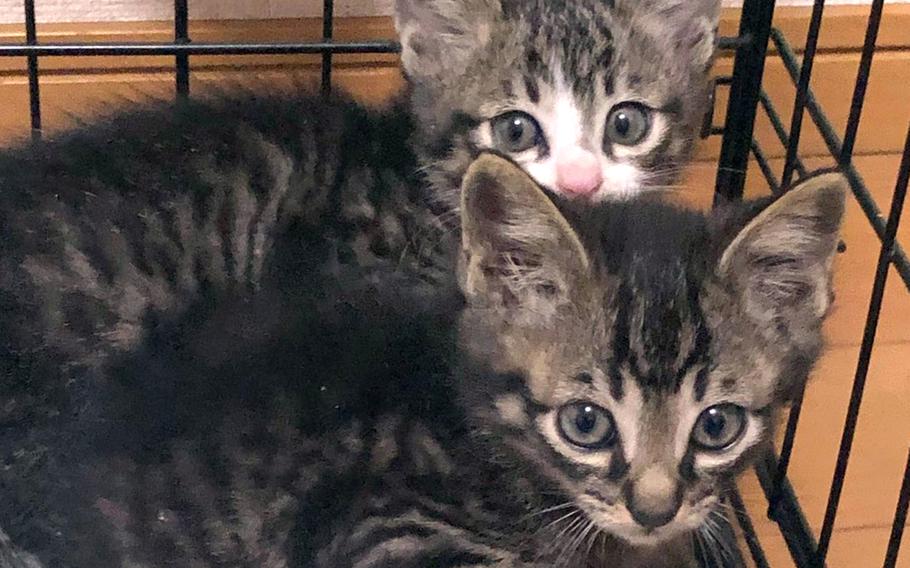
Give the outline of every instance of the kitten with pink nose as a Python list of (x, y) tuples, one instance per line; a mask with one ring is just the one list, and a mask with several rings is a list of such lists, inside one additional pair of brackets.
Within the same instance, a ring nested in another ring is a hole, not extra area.
[(414, 147), (428, 181), (450, 206), (457, 207), (457, 187), (470, 162), (482, 151), (494, 151), (508, 157), (551, 193), (585, 203), (622, 200), (671, 188), (691, 155), (708, 100), (708, 72), (713, 61), (720, 0), (576, 0), (570, 3), (550, 0), (396, 0), (396, 20), (416, 130)]

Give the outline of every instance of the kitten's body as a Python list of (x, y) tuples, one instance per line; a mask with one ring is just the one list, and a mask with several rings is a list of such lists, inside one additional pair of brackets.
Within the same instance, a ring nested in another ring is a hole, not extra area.
[[(4, 235), (0, 250), (0, 344), (0, 425), (74, 411), (93, 371), (101, 372), (110, 356), (131, 351), (158, 320), (178, 317), (190, 306), (227, 291), (255, 287), (272, 278), (271, 265), (290, 266), (287, 256), (309, 271), (319, 272), (336, 263), (367, 267), (379, 257), (415, 266), (431, 280), (451, 270), (452, 260), (437, 245), (458, 230), (458, 188), (467, 165), (480, 152), (498, 144), (490, 138), (491, 125), (509, 112), (543, 113), (535, 158), (525, 151), (514, 157), (539, 183), (559, 194), (554, 164), (543, 147), (570, 152), (607, 153), (627, 172), (663, 167), (659, 182), (644, 177), (615, 195), (632, 195), (666, 181), (689, 151), (699, 109), (712, 45), (716, 0), (687, 4), (657, 1), (636, 13), (637, 3), (592, 1), (570, 6), (550, 2), (446, 1), (401, 2), (396, 6), (412, 106), (375, 113), (346, 102), (327, 103), (311, 97), (255, 97), (239, 94), (122, 113), (33, 146), (23, 146), (0, 154), (0, 222)], [(641, 152), (611, 150), (601, 133), (609, 107), (628, 99), (652, 105), (654, 128)], [(450, 48), (442, 60), (422, 43), (428, 35)], [(606, 183), (590, 198), (593, 202), (611, 197), (615, 184)], [(670, 56), (660, 46), (683, 41), (680, 53)], [(581, 26), (577, 10), (582, 8), (590, 29)], [(527, 42), (535, 48), (533, 56), (517, 48)], [(590, 133), (584, 125), (596, 120), (601, 124)], [(482, 27), (495, 36), (474, 37)], [(506, 84), (536, 93), (521, 95)], [(494, 86), (488, 79), (490, 72), (502, 80)]]
[[(253, 97), (243, 94), (125, 114), (54, 140), (0, 155), (0, 226), (4, 227), (0, 250), (0, 359), (3, 379), (0, 424), (12, 424), (26, 417), (33, 403), (58, 413), (68, 408), (66, 392), (82, 389), (85, 371), (102, 370), (109, 357), (135, 349), (157, 321), (176, 317), (195, 303), (232, 291), (252, 290), (265, 283), (345, 264), (367, 267), (380, 258), (419, 268), (429, 280), (451, 270), (451, 262), (435, 244), (452, 230), (430, 192), (415, 180), (415, 165), (407, 148), (410, 131), (406, 116), (399, 112), (376, 113), (342, 101), (330, 103), (306, 96)], [(61, 380), (49, 379), (63, 370)]]
[[(690, 531), (703, 522), (728, 478), (761, 443), (791, 383), (792, 360), (809, 365), (817, 354), (820, 298), (828, 298), (825, 267), (833, 253), (839, 214), (836, 190), (804, 190), (756, 217), (757, 207), (709, 219), (663, 206), (612, 206), (578, 215), (571, 228), (543, 194), (497, 158), (469, 177), (458, 294), (453, 281), (429, 283), (391, 260), (315, 278), (268, 281), (257, 290), (238, 290), (151, 330), (141, 348), (111, 362), (103, 388), (93, 389), (83, 413), (66, 415), (32, 433), (43, 452), (25, 468), (15, 461), (4, 469), (0, 511), (14, 541), (52, 565), (392, 567), (438, 566), (680, 568), (697, 565)], [(664, 440), (700, 403), (686, 402), (701, 387), (705, 406), (722, 396), (750, 408), (749, 434), (706, 470), (701, 457), (683, 458)], [(686, 497), (673, 524), (654, 527), (650, 546), (632, 547), (620, 541), (646, 538), (627, 521), (642, 469), (678, 460)], [(568, 448), (548, 427), (561, 404), (589, 396), (614, 412), (623, 443), (591, 451)], [(709, 328), (708, 349), (695, 358), (680, 355), (706, 347), (693, 339)], [(764, 313), (752, 311), (766, 291), (775, 297)], [(293, 276), (299, 267), (285, 256), (277, 268)], [(710, 369), (694, 385), (688, 367)], [(773, 353), (776, 364), (758, 363)], [(589, 510), (594, 495), (602, 509)]]
[[(452, 402), (490, 390), (490, 385), (453, 384), (453, 326), (460, 298), (387, 269), (374, 271), (377, 284), (362, 284), (362, 273), (314, 281), (292, 290), (267, 289), (223, 298), (216, 306), (192, 311), (182, 323), (161, 326), (139, 351), (108, 372), (115, 386), (97, 389), (82, 417), (60, 419), (41, 434), (42, 458), (4, 484), (15, 489), (16, 501), (0, 500), (14, 542), (42, 558), (46, 566), (309, 566), (327, 568), (482, 566), (523, 567), (580, 566), (590, 543), (569, 527), (568, 508), (536, 513), (563, 504), (555, 484), (548, 493), (539, 493), (540, 478), (532, 469), (514, 470), (497, 442), (471, 433), (471, 411)], [(617, 542), (597, 542), (592, 566), (605, 545), (611, 568), (694, 568), (692, 541), (686, 537), (650, 552), (637, 552)]]
[[(389, 285), (389, 273), (404, 274), (403, 287), (445, 281), (455, 263), (459, 186), (470, 161), (483, 149), (500, 149), (491, 134), (495, 122), (512, 111), (537, 116), (542, 130), (533, 148), (509, 154), (552, 193), (566, 194), (557, 175), (560, 163), (573, 169), (580, 155), (596, 159), (601, 183), (586, 190), (586, 203), (657, 189), (670, 181), (689, 152), (710, 53), (713, 0), (697, 4), (655, 2), (636, 15), (633, 2), (592, 2), (584, 4), (594, 28), (581, 30), (570, 16), (581, 6), (554, 3), (442, 2), (399, 3), (399, 21), (415, 110), (374, 113), (344, 102), (326, 104), (310, 97), (224, 97), (126, 113), (37, 145), (15, 149), (0, 156), (0, 223), (5, 237), (0, 245), (0, 449), (4, 463), (3, 526), (30, 547), (78, 557), (79, 516), (99, 509), (116, 525), (126, 505), (99, 495), (115, 482), (116, 461), (91, 462), (100, 440), (96, 426), (106, 424), (112, 371), (131, 361), (133, 375), (146, 376), (135, 363), (159, 332), (264, 288), (276, 294), (291, 294), (301, 286), (330, 287), (352, 266), (358, 278), (379, 265), (371, 280)], [(262, 545), (265, 554), (280, 554), (270, 536), (243, 538), (267, 512), (231, 518), (242, 524), (228, 540), (246, 542), (240, 549), (207, 535), (209, 516), (187, 521), (211, 550), (210, 563), (262, 565), (263, 557), (236, 551)], [(603, 135), (608, 112), (627, 101), (650, 109), (653, 129), (645, 140), (619, 149)], [(427, 34), (448, 43), (446, 66), (420, 46)], [(473, 37), (478, 19), (488, 23), (495, 36)], [(154, 486), (154, 479), (133, 480), (124, 490), (133, 499), (136, 486)], [(292, 443), (264, 457), (281, 463)], [(585, 56), (588, 38), (597, 36), (595, 59)], [(166, 425), (169, 418), (148, 410), (147, 421)], [(179, 406), (179, 389), (158, 396)], [(483, 71), (463, 64), (465, 60), (489, 64)], [(535, 53), (515, 50), (528, 39)], [(618, 165), (621, 180), (610, 177)], [(669, 56), (668, 44), (681, 50)]]

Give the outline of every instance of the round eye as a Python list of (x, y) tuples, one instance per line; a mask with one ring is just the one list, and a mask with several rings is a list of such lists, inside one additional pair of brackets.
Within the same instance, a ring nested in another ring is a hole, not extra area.
[(643, 141), (651, 129), (651, 109), (639, 103), (621, 103), (612, 108), (607, 118), (606, 131), (606, 142), (627, 146), (633, 146)]
[(513, 111), (495, 117), (491, 122), (494, 143), (497, 148), (504, 151), (516, 153), (524, 151), (540, 144), (542, 137), (539, 125), (534, 118), (523, 112)]
[(718, 451), (727, 448), (739, 439), (745, 430), (746, 420), (744, 408), (734, 404), (725, 403), (710, 407), (703, 411), (696, 422), (692, 435), (692, 442), (700, 449), (712, 451)]
[(607, 410), (588, 402), (575, 402), (562, 407), (558, 414), (558, 422), (561, 435), (572, 444), (588, 449), (596, 449), (608, 447), (612, 444), (616, 437), (616, 429), (614, 421), (611, 415)]

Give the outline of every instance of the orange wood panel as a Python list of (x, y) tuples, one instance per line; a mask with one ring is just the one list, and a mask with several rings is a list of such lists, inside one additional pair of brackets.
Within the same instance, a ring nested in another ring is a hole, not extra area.
[[(856, 146), (856, 154), (899, 152), (905, 140), (907, 123), (910, 119), (910, 106), (907, 102), (907, 86), (910, 82), (910, 51), (881, 51), (875, 57), (866, 95), (864, 110)], [(820, 54), (815, 60), (811, 85), (816, 98), (838, 135), (842, 137), (849, 114), (854, 83), (859, 62), (859, 54), (855, 52)], [(785, 126), (789, 130), (795, 92), (793, 83), (781, 60), (770, 55), (766, 65), (763, 86), (784, 122)], [(764, 112), (759, 111), (755, 129), (755, 137), (768, 157), (781, 157), (786, 154)], [(827, 156), (827, 148), (807, 112), (801, 137), (800, 156)], [(718, 87), (714, 125), (722, 126), (725, 114), (728, 88)], [(719, 154), (720, 137), (713, 137), (700, 147), (699, 157), (710, 158)], [(716, 74), (729, 75), (732, 71), (732, 60), (724, 57), (716, 63)]]
[[(903, 140), (903, 126), (910, 117), (909, 106), (889, 103), (904, 99), (904, 87), (910, 79), (910, 35), (904, 32), (910, 25), (910, 5), (888, 5), (879, 38), (882, 51), (876, 58), (867, 100), (866, 113), (857, 146), (857, 153), (897, 152)], [(868, 8), (860, 6), (836, 6), (827, 8), (813, 86), (836, 128), (842, 129), (849, 109), (849, 93), (855, 74)], [(67, 84), (66, 90), (74, 94), (76, 86), (100, 94), (102, 85), (109, 87), (111, 99), (130, 91), (168, 82), (173, 61), (168, 57), (97, 57), (87, 58), (59, 57), (41, 59), (42, 84)], [(191, 34), (195, 41), (294, 41), (319, 38), (320, 22), (312, 18), (284, 20), (206, 21), (191, 22)], [(52, 24), (39, 26), (39, 37), (46, 42), (168, 41), (173, 33), (169, 21), (82, 24)], [(359, 54), (335, 57), (343, 85), (370, 102), (380, 102), (395, 92), (391, 85), (401, 85), (400, 77), (393, 77), (397, 59), (394, 55)], [(219, 72), (239, 76), (274, 71), (312, 76), (318, 67), (318, 55), (287, 56), (200, 56), (190, 59), (195, 75)], [(0, 99), (6, 103), (0, 110), (0, 143), (22, 129), (28, 109), (25, 94), (25, 64), (22, 58), (0, 58)], [(341, 18), (336, 21), (335, 36), (342, 40), (391, 39), (395, 34), (390, 18)], [(791, 81), (778, 59), (770, 59), (765, 86), (788, 123), (793, 91)], [(802, 45), (809, 14), (807, 8), (781, 8), (775, 22), (788, 35), (796, 48)], [(766, 120), (759, 118), (756, 136), (771, 157), (783, 155)], [(90, 99), (79, 93), (56, 102), (52, 94), (46, 103), (83, 115), (91, 111), (80, 105)], [(810, 123), (801, 150), (803, 155), (822, 155), (826, 149)], [(0, 42), (21, 42), (21, 25), (0, 25)], [(735, 32), (739, 11), (727, 8), (723, 15), (722, 32), (729, 34)], [(702, 145), (699, 156), (707, 159), (716, 156), (720, 141), (715, 138)], [(733, 64), (728, 54), (718, 59), (717, 74), (728, 74)], [(720, 88), (716, 124), (722, 124), (726, 90)], [(59, 126), (51, 109), (47, 126)], [(384, 70), (381, 78), (377, 78), (377, 67)]]

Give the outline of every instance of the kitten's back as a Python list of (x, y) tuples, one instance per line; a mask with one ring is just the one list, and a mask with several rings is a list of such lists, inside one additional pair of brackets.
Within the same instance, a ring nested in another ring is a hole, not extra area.
[(269, 279), (292, 281), (300, 271), (319, 270), (328, 259), (357, 263), (370, 250), (400, 251), (408, 240), (406, 221), (418, 226), (406, 204), (415, 198), (411, 178), (414, 168), (406, 145), (410, 126), (407, 116), (399, 111), (373, 112), (345, 99), (328, 100), (300, 94), (253, 95), (242, 91), (207, 98), (149, 105), (114, 113), (89, 125), (0, 153), (0, 222), (5, 236), (0, 245), (0, 309), (7, 315), (0, 324), (0, 373), (5, 379), (0, 423), (20, 421), (42, 397), (52, 407), (65, 401), (58, 377), (75, 369), (97, 371), (112, 357), (140, 344), (152, 319), (175, 317), (203, 296), (257, 287)]

